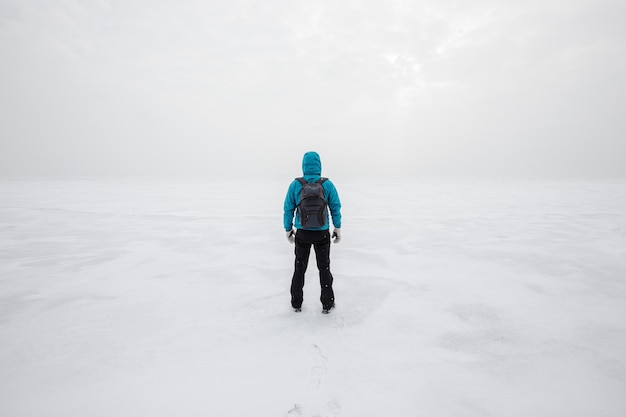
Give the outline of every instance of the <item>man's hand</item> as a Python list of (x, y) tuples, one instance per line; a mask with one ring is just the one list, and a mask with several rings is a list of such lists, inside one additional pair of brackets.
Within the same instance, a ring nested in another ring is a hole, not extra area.
[(295, 231), (294, 229), (290, 229), (292, 230), (286, 231), (286, 236), (289, 243), (294, 243), (295, 241)]
[(339, 228), (335, 228), (332, 234), (333, 243), (339, 243), (341, 240), (341, 229)]

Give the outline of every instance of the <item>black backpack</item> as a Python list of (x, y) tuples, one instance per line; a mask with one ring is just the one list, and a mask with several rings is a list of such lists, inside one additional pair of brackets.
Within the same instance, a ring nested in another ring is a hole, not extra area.
[(327, 221), (327, 202), (325, 198), (324, 190), (322, 185), (328, 178), (320, 178), (317, 182), (309, 183), (302, 177), (297, 179), (302, 185), (300, 200), (297, 206), (301, 224), (305, 228), (319, 228), (325, 226)]

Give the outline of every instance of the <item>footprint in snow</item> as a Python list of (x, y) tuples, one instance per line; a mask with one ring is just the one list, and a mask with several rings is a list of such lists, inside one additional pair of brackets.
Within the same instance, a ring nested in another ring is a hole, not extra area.
[(322, 385), (323, 380), (327, 372), (327, 363), (328, 359), (322, 352), (318, 345), (314, 344), (310, 348), (313, 358), (314, 364), (311, 370), (311, 378), (309, 384), (311, 387), (318, 388)]
[[(322, 415), (318, 414), (313, 415), (312, 417), (339, 417), (341, 410), (341, 403), (335, 399), (330, 401), (326, 404), (324, 408), (324, 412)], [(295, 404), (283, 417), (305, 417), (303, 409), (299, 404)]]
[(285, 417), (302, 417), (302, 410), (300, 405), (299, 404), (295, 404), (292, 409), (289, 410), (285, 415)]

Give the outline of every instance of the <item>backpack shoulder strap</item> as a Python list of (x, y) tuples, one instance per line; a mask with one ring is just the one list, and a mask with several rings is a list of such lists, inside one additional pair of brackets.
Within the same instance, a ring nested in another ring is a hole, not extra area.
[(326, 197), (326, 192), (323, 187), (323, 183), (329, 179), (322, 176), (316, 183), (320, 185), (321, 190), (321, 197), (324, 201), (325, 203), (327, 202)]
[(300, 182), (301, 185), (303, 185), (307, 184), (307, 182), (303, 177), (299, 177), (295, 179)]

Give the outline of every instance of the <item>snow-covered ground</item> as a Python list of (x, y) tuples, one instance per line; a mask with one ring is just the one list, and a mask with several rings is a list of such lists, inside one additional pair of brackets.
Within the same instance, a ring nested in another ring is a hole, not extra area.
[(289, 417), (485, 416), (504, 417), (626, 416), (626, 181), (456, 181), (448, 180), (349, 182), (334, 178), (344, 205), (343, 242), (332, 246), (331, 261), (338, 307), (330, 315), (321, 315), (316, 270), (308, 270), (303, 313), (293, 313), (288, 300), (294, 253), (282, 230), (282, 203), (290, 177), (286, 181), (2, 180), (0, 189), (0, 417), (250, 416)]

